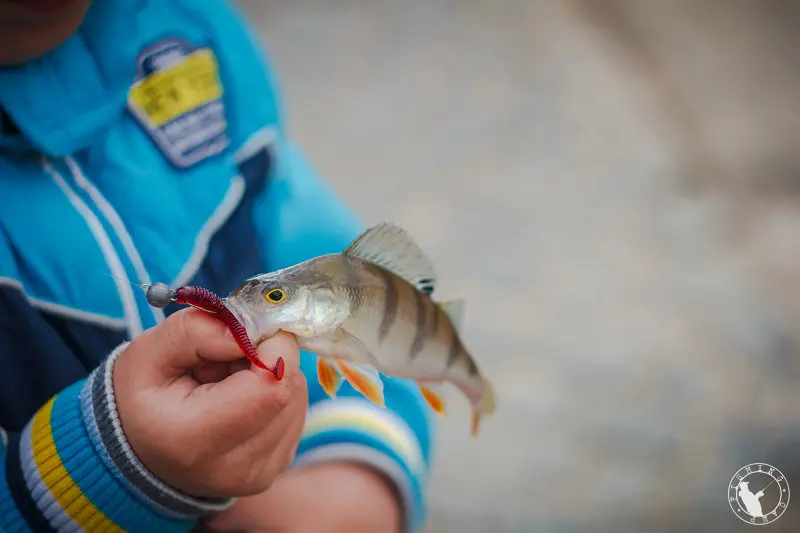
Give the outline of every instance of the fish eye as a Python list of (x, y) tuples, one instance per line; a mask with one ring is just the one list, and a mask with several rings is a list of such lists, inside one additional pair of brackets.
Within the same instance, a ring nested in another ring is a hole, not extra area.
[(265, 299), (271, 303), (279, 303), (283, 301), (286, 297), (286, 292), (279, 288), (271, 289), (271, 290), (265, 294)]

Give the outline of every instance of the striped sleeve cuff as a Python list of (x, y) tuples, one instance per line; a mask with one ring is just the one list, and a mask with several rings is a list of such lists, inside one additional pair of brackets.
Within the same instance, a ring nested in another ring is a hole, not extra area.
[(134, 454), (123, 433), (117, 413), (112, 381), (112, 369), (117, 356), (128, 344), (123, 344), (97, 369), (85, 380), (72, 385), (53, 398), (39, 410), (23, 431), (14, 458), (9, 458), (8, 468), (19, 468), (21, 490), (12, 490), (20, 512), (35, 531), (162, 531), (166, 533), (189, 531), (195, 526), (197, 518), (216, 513), (228, 507), (233, 501), (208, 501), (189, 497), (166, 485), (149, 472)]
[(427, 467), (418, 440), (407, 424), (393, 411), (376, 406), (361, 398), (339, 397), (314, 403), (309, 409), (294, 464), (298, 466), (311, 463), (338, 460), (346, 460), (368, 465), (380, 472), (391, 481), (401, 498), (404, 515), (403, 532), (408, 533), (420, 530), (424, 522), (426, 497), (424, 493), (427, 482)]

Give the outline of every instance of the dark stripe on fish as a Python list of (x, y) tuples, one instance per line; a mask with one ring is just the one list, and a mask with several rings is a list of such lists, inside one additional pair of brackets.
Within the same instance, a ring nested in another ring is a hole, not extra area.
[(446, 368), (452, 367), (456, 362), (461, 352), (462, 352), (461, 345), (456, 328), (451, 324), (449, 324), (449, 329), (451, 337), (450, 342), (450, 347), (447, 361)]
[(353, 315), (360, 309), (363, 302), (363, 295), (361, 279), (359, 271), (359, 267), (353, 264), (348, 264), (345, 266), (347, 289), (349, 294), (351, 306), (350, 314)]
[(380, 267), (376, 267), (376, 269), (384, 281), (385, 290), (384, 299), (384, 306), (383, 315), (379, 330), (379, 342), (383, 342), (396, 319), (399, 303), (398, 290), (394, 279), (394, 275), (388, 271)]
[(429, 296), (431, 296), (434, 289), (434, 280), (429, 278), (425, 278), (417, 281), (417, 288), (425, 293)]
[(410, 349), (409, 358), (414, 359), (423, 349), (427, 333), (426, 326), (426, 302), (421, 291), (413, 289), (416, 311), (416, 322), (415, 335)]
[(468, 354), (466, 358), (468, 366), (468, 371), (470, 375), (470, 376), (474, 377), (478, 375), (478, 368), (475, 362)]
[(431, 326), (429, 332), (429, 336), (434, 337), (436, 336), (438, 332), (440, 315), (443, 312), (438, 304), (434, 303), (432, 309), (433, 315), (431, 321)]

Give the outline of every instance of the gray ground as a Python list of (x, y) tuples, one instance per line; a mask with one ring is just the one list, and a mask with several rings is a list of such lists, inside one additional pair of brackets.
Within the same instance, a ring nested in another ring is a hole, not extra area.
[[(761, 460), (782, 469), (800, 497), (800, 398), (797, 324), (800, 319), (800, 120), (797, 22), (800, 11), (795, 2), (613, 0), (609, 1), (325, 1), (264, 2), (242, 0), (258, 25), (282, 79), (293, 132), (320, 169), (366, 221), (391, 219), (406, 227), (429, 253), (440, 275), (439, 296), (467, 298), (466, 341), (500, 393), (499, 411), (484, 423), (479, 439), (470, 440), (467, 402), (453, 390), (447, 393), (450, 415), (441, 425), (431, 487), (429, 533), (514, 532), (572, 533), (642, 531), (753, 532), (732, 515), (725, 488), (737, 468)], [(771, 532), (800, 530), (800, 500), (767, 529)]]

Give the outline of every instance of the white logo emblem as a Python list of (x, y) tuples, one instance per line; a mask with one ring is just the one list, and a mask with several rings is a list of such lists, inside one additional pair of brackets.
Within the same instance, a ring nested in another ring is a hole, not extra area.
[(753, 463), (742, 468), (733, 475), (728, 487), (728, 498), (731, 509), (741, 520), (754, 525), (764, 525), (775, 521), (784, 513), (789, 502), (790, 492), (788, 482), (781, 472), (773, 466), (763, 463)]

